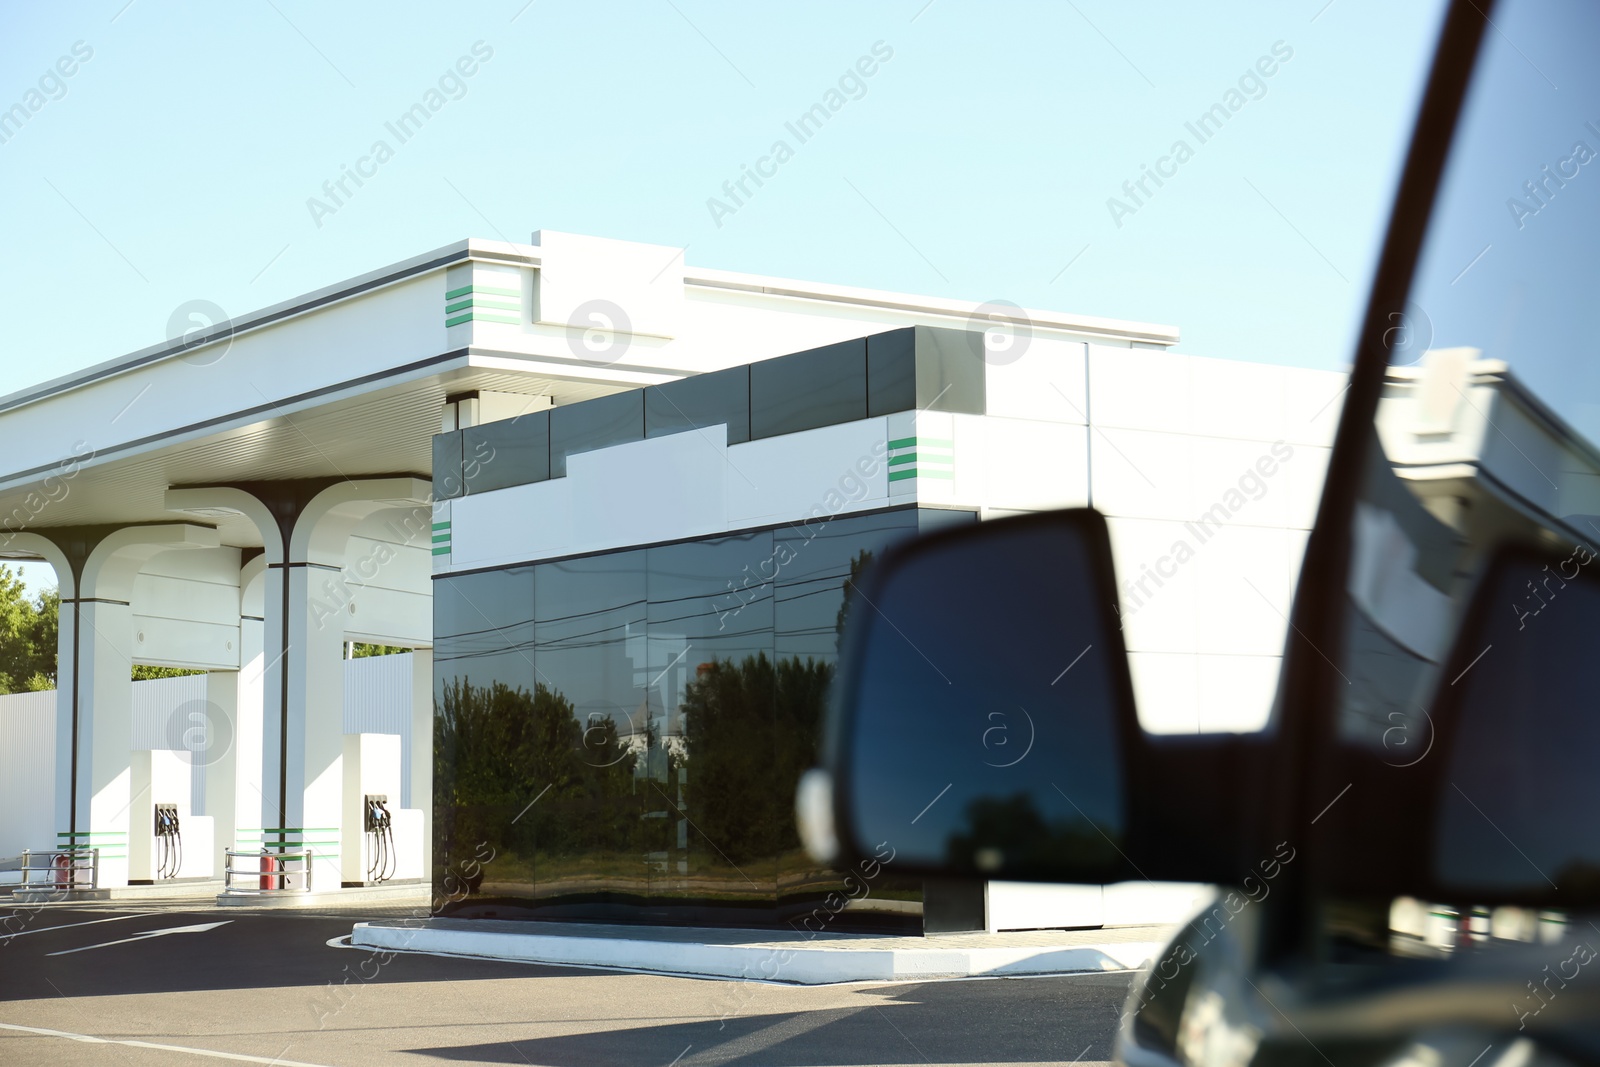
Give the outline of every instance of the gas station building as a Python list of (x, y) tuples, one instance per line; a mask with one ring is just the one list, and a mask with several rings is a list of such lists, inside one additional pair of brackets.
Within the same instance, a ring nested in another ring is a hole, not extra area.
[[(369, 884), (381, 848), (390, 879), (445, 878), (460, 857), (495, 849), (460, 914), (662, 922), (783, 923), (787, 908), (830, 883), (792, 850), (792, 780), (809, 760), (852, 575), (895, 538), (949, 523), (1091, 503), (1110, 518), (1134, 680), (1146, 728), (1168, 732), (1254, 729), (1267, 717), (1293, 587), (1339, 408), (1342, 374), (1183, 356), (1172, 327), (688, 267), (680, 249), (541, 231), (527, 245), (470, 239), (0, 399), (0, 558), (51, 563), (62, 595), (55, 690), (52, 737), (25, 735), (0, 697), (0, 765), (30, 760), (54, 767), (49, 788), (0, 819), (5, 847), (98, 849), (98, 888), (159, 880), (169, 872), (155, 828), (176, 755), (204, 772), (182, 802), (220, 879), (227, 851), (311, 851), (314, 890)], [(990, 929), (1138, 921), (1172, 908), (1155, 887), (1019, 887), (990, 885)], [(907, 885), (861, 913), (865, 925), (916, 922), (921, 896)], [(350, 710), (363, 670), (384, 671), (378, 731)], [(204, 676), (163, 680), (165, 705), (129, 677), (134, 663), (203, 670)], [(410, 648), (390, 666), (344, 659), (349, 641)], [(392, 832), (370, 832), (371, 795), (387, 796)]]

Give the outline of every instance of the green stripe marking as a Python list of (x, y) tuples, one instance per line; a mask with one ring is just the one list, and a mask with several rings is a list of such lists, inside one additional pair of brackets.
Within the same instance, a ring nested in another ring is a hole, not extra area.
[(451, 528), (451, 522), (447, 520), (442, 522), (435, 522), (431, 525), (434, 530), (447, 529)]
[(471, 321), (473, 317), (472, 313), (468, 313), (454, 318), (447, 318), (445, 325), (449, 327)]
[(448, 545), (441, 547), (434, 547), (431, 553), (435, 556), (449, 554), (451, 550), (449, 546)]
[(449, 532), (432, 534), (432, 544), (447, 544), (451, 541), (451, 536)]
[(900, 455), (889, 459), (888, 465), (893, 466), (916, 462), (917, 456), (915, 452)]
[(472, 293), (474, 288), (469, 283), (469, 285), (445, 292), (445, 299), (448, 300)]
[(888, 446), (890, 450), (906, 447), (914, 447), (917, 443), (917, 437), (911, 437), (889, 441)]
[(889, 482), (902, 480), (913, 479), (919, 477), (915, 468), (905, 470), (895, 471), (889, 472), (888, 477)]

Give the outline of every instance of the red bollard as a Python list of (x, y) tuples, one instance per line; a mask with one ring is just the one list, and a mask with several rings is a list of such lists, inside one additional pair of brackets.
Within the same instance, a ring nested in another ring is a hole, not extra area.
[(280, 869), (280, 863), (277, 858), (264, 852), (261, 858), (260, 865), (261, 875), (260, 880), (260, 889), (266, 890), (279, 888), (276, 874)]

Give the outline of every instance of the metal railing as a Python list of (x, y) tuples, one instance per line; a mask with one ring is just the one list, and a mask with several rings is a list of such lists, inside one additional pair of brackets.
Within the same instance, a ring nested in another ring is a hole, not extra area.
[(311, 892), (313, 851), (309, 849), (276, 851), (260, 850), (230, 850), (226, 852), (224, 875), (224, 892), (268, 895)]
[(100, 851), (97, 847), (40, 851), (24, 850), (21, 857), (19, 890), (47, 889), (65, 891), (97, 888)]

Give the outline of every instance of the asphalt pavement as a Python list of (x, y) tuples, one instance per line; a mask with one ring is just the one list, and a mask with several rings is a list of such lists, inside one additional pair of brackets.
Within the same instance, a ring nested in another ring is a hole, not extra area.
[(1119, 973), (1026, 978), (810, 987), (686, 978), (404, 954), (378, 954), (331, 945), (367, 914), (242, 913), (231, 909), (54, 905), (42, 908), (0, 907), (0, 1062), (9, 1065), (119, 1065), (223, 1063), (350, 1065), (444, 1062), (598, 1067), (611, 1064), (699, 1067), (715, 1064), (816, 1065), (1104, 1063), (1109, 1059), (1112, 1035), (1132, 975)]

